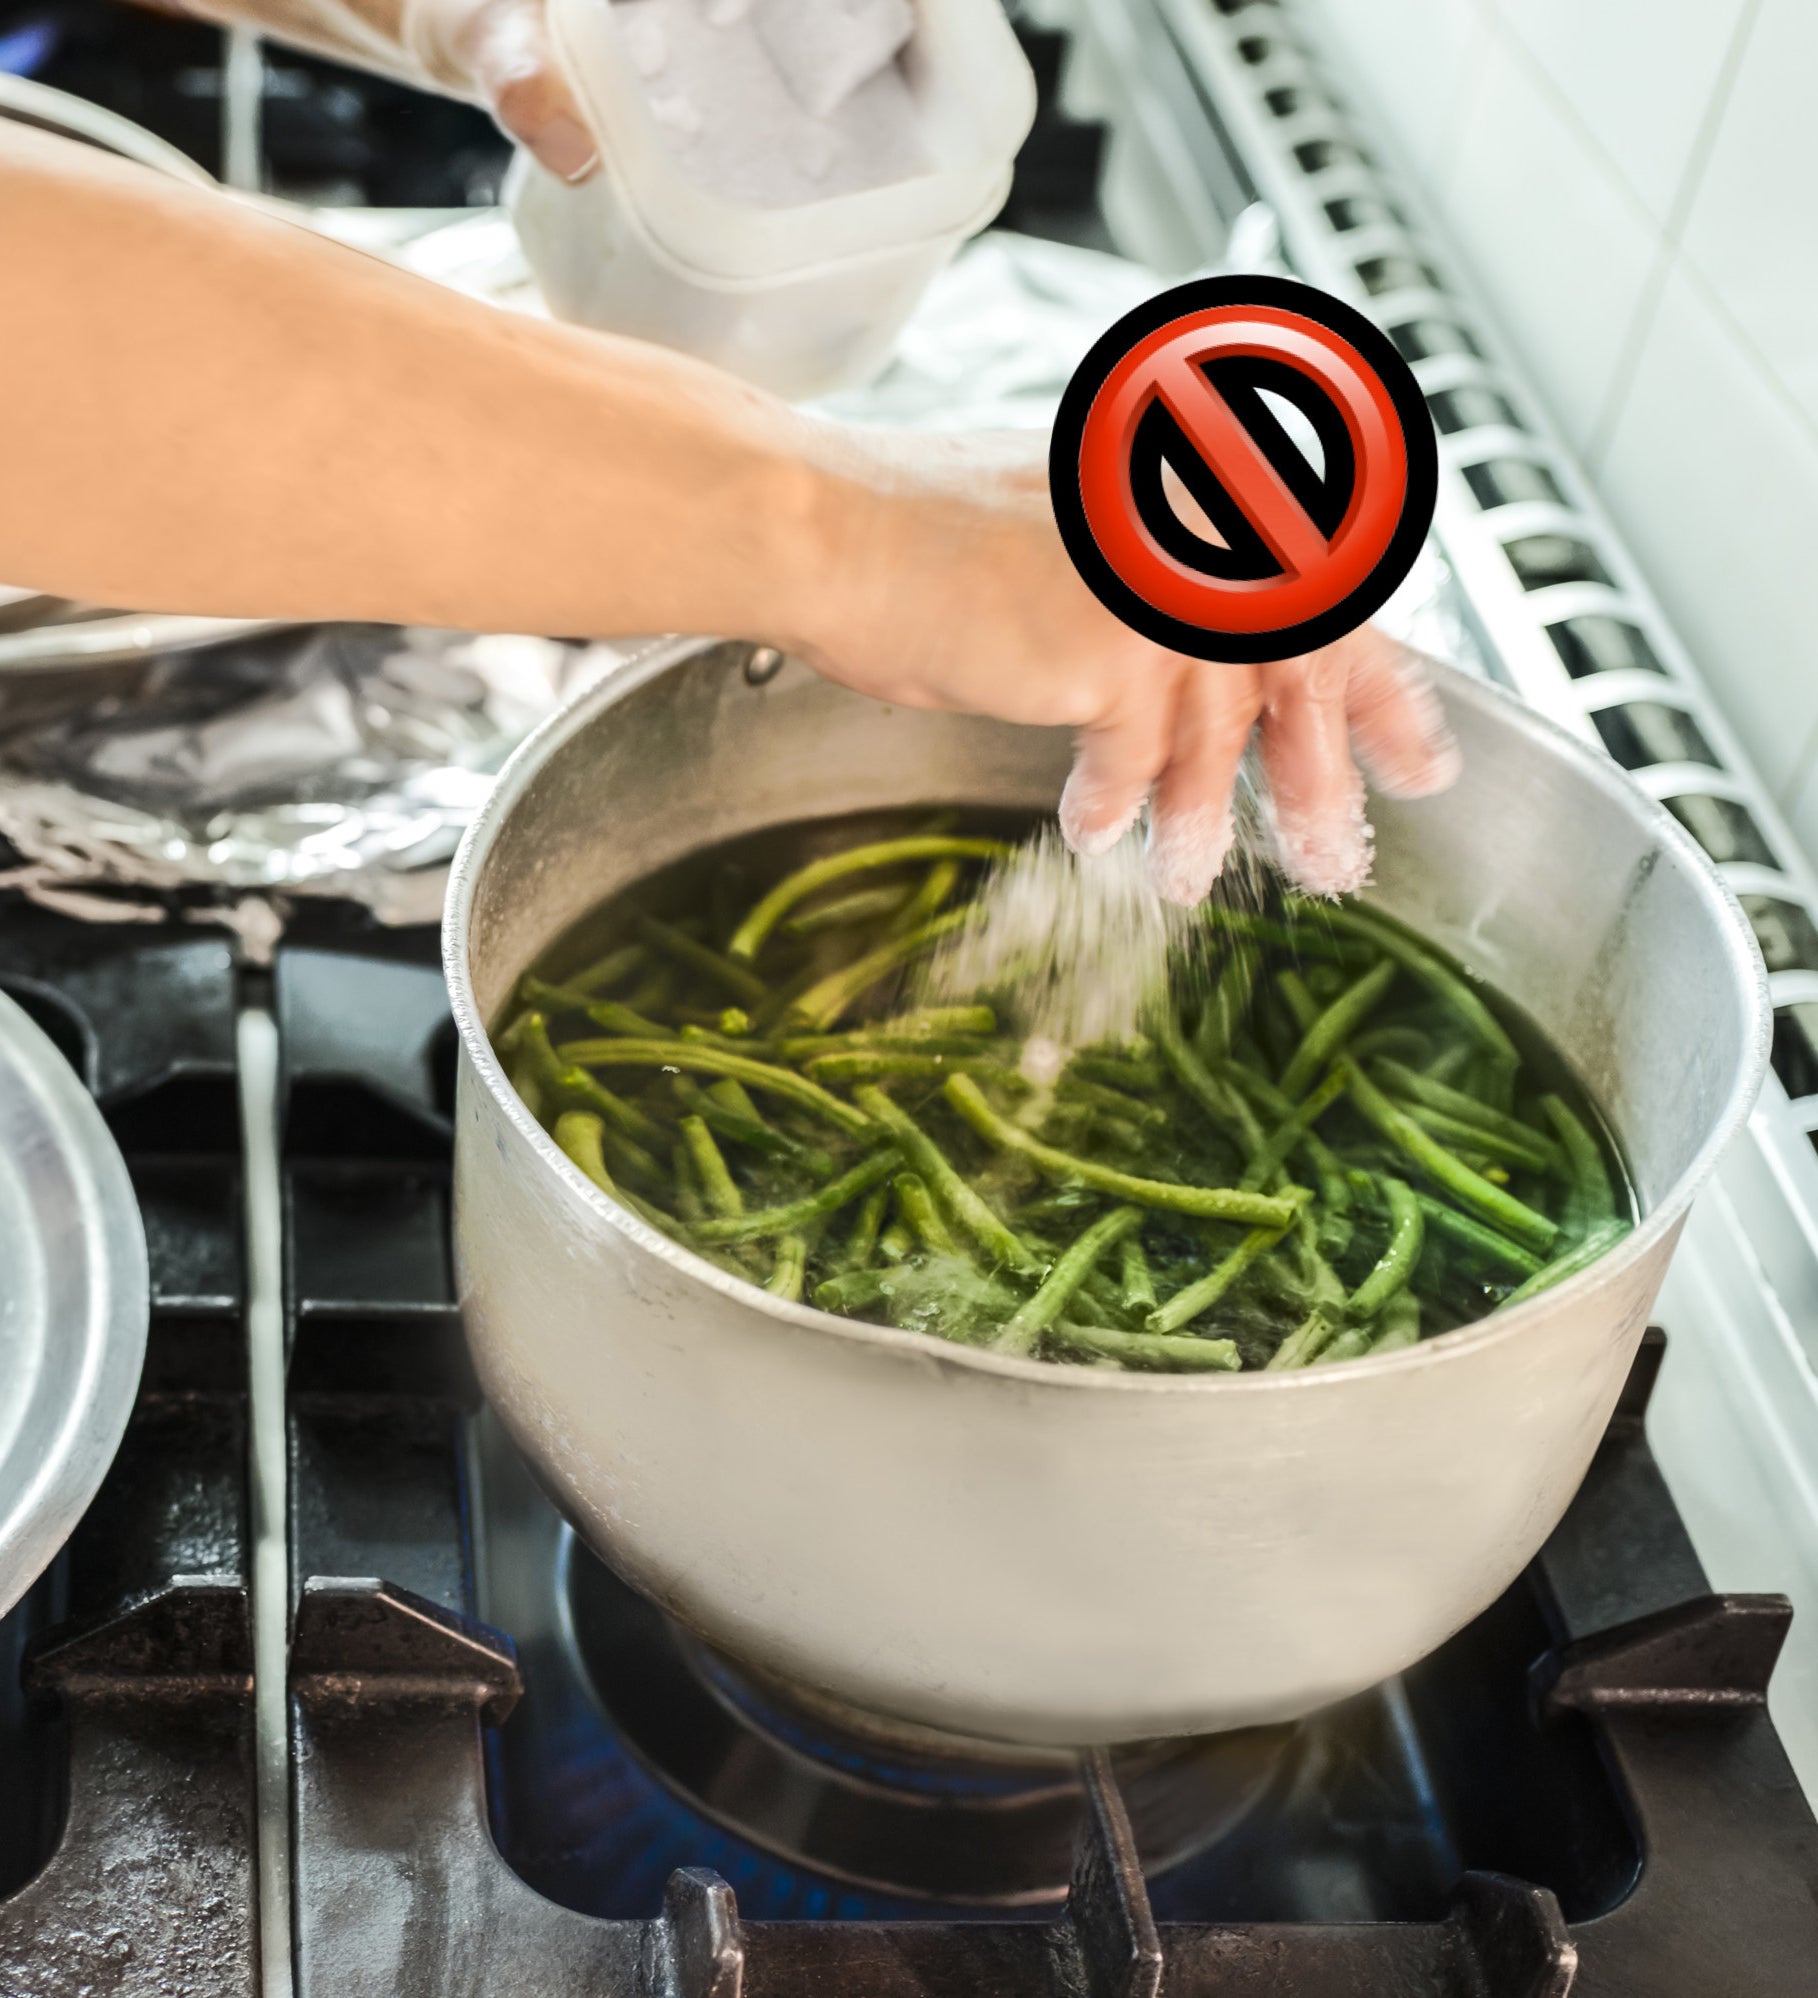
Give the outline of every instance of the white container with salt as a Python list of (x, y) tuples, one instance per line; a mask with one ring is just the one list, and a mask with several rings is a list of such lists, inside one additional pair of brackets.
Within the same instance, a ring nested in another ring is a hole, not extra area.
[(1007, 197), (1013, 159), (1035, 116), (1034, 77), (996, 0), (549, 0), (549, 21), (561, 61), (599, 137), (602, 170), (577, 187), (564, 184), (520, 154), (506, 190), (526, 254), (550, 308), (557, 316), (689, 351), (793, 400), (859, 385), (877, 372), (927, 284), (966, 238), (991, 220)]

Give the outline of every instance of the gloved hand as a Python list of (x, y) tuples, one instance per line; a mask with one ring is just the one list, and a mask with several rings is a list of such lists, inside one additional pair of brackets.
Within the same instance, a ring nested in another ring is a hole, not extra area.
[(529, 149), (545, 168), (568, 182), (584, 180), (598, 165), (597, 144), (559, 66), (551, 44), (543, 0), (402, 0), (397, 29), (404, 48), (436, 86), (486, 105), (509, 135)]
[(223, 24), (243, 22), (280, 41), (482, 105), (549, 170), (568, 181), (584, 180), (597, 164), (597, 146), (584, 117), (555, 61), (542, 0), (141, 0)]
[(863, 439), (849, 435), (835, 443), (848, 467), (841, 560), (826, 583), (805, 648), (818, 670), (867, 694), (908, 705), (983, 712), (1016, 722), (1069, 725), (1077, 731), (1077, 757), (1060, 806), (1067, 841), (1087, 855), (1109, 849), (1149, 807), (1149, 854), (1158, 891), (1187, 906), (1208, 894), (1232, 842), (1232, 787), (1253, 730), (1258, 730), (1282, 862), (1306, 891), (1329, 896), (1359, 887), (1369, 874), (1370, 844), (1356, 750), (1382, 792), (1410, 799), (1445, 789), (1456, 777), (1459, 759), (1437, 703), (1410, 654), (1369, 626), (1311, 655), (1261, 667), (1196, 661), (1158, 647), (1128, 629), (1094, 599), (1074, 570), (1053, 523), (1044, 463), (1023, 439)]

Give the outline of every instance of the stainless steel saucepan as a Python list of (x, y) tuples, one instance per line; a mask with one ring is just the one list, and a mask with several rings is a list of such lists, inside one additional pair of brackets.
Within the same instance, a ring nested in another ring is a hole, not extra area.
[(1753, 1101), (1766, 1061), (1769, 1015), (1760, 960), (1741, 912), (1693, 844), (1619, 771), (1497, 691), (1454, 676), (1441, 685), (1468, 775), (1449, 795), (1413, 805), (1379, 801), (1376, 903), (1437, 940), (1537, 1019), (1617, 1125), (1648, 1213), (1635, 1233), (1590, 1271), (1492, 1319), (1396, 1354), (1309, 1372), (1183, 1379), (1080, 1370), (994, 1356), (785, 1304), (696, 1260), (620, 1209), (570, 1166), (512, 1092), (486, 1038), (522, 968), (599, 899), (698, 848), (778, 822), (885, 807), (1054, 804), (1068, 757), (1061, 735), (878, 706), (789, 665), (767, 685), (749, 685), (743, 647), (671, 648), (617, 674), (534, 736), (513, 760), (457, 860), (445, 927), (446, 966), (461, 1038), (454, 1225), (462, 1305), (483, 1388), (548, 1489), (611, 1566), (712, 1644), (749, 1664), (882, 1715), (1009, 1742), (1072, 1745), (1224, 1729), (1302, 1716), (1404, 1669), (1481, 1611), (1513, 1580), (1563, 1513), (1605, 1428), (1693, 1195)]

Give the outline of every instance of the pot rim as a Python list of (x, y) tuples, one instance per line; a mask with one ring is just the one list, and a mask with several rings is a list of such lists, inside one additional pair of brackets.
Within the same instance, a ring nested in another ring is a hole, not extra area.
[(622, 698), (681, 663), (726, 642), (712, 637), (653, 640), (539, 725), (515, 750), (463, 838), (451, 867), (443, 923), (443, 968), (459, 1039), (478, 1079), (535, 1153), (620, 1234), (698, 1282), (768, 1317), (825, 1337), (917, 1357), (965, 1373), (1084, 1393), (1306, 1393), (1341, 1390), (1346, 1382), (1454, 1363), (1522, 1334), (1542, 1309), (1554, 1311), (1562, 1300), (1586, 1300), (1607, 1289), (1670, 1238), (1754, 1106), (1768, 1068), (1772, 1013), (1765, 964), (1741, 904), (1708, 857), (1666, 808), (1636, 786), (1619, 766), (1503, 688), (1445, 665), (1435, 668), (1447, 697), (1495, 708), (1538, 744), (1571, 762), (1585, 780), (1639, 814), (1712, 891), (1724, 925), (1731, 968), (1741, 973), (1753, 999), (1750, 1039), (1726, 1103), (1690, 1163), (1624, 1240), (1588, 1268), (1524, 1303), (1389, 1354), (1360, 1357), (1337, 1367), (1188, 1376), (1111, 1371), (1001, 1355), (784, 1301), (732, 1276), (666, 1237), (607, 1196), (570, 1161), (513, 1090), (479, 1016), (468, 960), (469, 926), (476, 887), (496, 838), (552, 753)]

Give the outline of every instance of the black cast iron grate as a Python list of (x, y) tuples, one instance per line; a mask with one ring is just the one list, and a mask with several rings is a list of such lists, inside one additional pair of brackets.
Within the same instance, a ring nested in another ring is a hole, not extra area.
[(140, 1394), (121, 1449), (96, 1501), (52, 1567), (0, 1627), (0, 1993), (6, 1998), (250, 1998), (257, 1986), (251, 1636), (247, 1582), (245, 1346), (231, 952), (218, 936), (75, 922), (9, 899), (0, 908), (0, 987), (49, 1030), (95, 1094), (126, 1157), (146, 1220), (152, 1289), (150, 1337)]
[[(482, 1572), (523, 1552), (488, 1543), (489, 1506), (446, 1259), (449, 1043), (432, 991), (434, 940), (327, 930), (279, 956), (275, 983), (286, 1058), (293, 1502), (296, 1949), (300, 1998), (451, 1998), (521, 1989), (553, 1998), (631, 1994), (944, 1998), (950, 1993), (1218, 1996), (1435, 1993), (1440, 1998), (1807, 1997), (1818, 1989), (1818, 1830), (1766, 1715), (1765, 1688), (1790, 1615), (1782, 1598), (1712, 1596), (1648, 1450), (1641, 1421), (1663, 1345), (1652, 1333), (1582, 1493), (1530, 1572), (1492, 1611), (1339, 1731), (1364, 1772), (1308, 1850), (1294, 1814), (1264, 1807), (1206, 1857), (1145, 1883), (1123, 1795), (1105, 1758), (1086, 1760), (1074, 1881), (1062, 1909), (1019, 1919), (898, 1902), (784, 1864), (673, 1797), (631, 1757), (603, 1765), (599, 1705), (551, 1686), (573, 1655), (515, 1645), (478, 1619)], [(397, 1026), (375, 1056), (355, 1059), (377, 1017)]]

